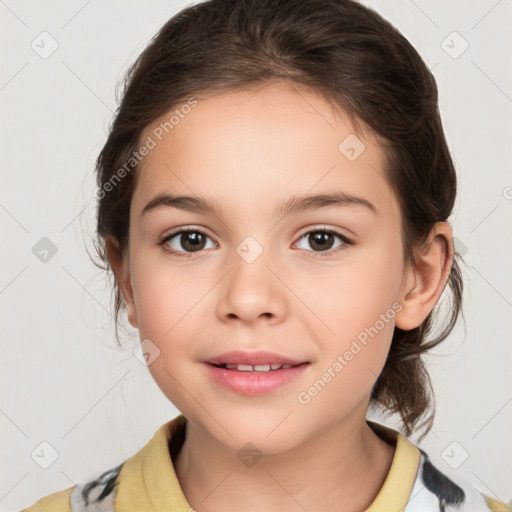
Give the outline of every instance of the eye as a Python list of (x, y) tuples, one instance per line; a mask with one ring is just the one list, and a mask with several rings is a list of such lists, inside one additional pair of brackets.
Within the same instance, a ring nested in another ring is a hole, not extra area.
[[(322, 257), (330, 255), (346, 245), (353, 245), (353, 241), (344, 235), (336, 231), (323, 228), (319, 229), (311, 230), (301, 236), (299, 242), (304, 239), (312, 248), (313, 252), (316, 253), (315, 257)], [(341, 243), (333, 247), (336, 238), (341, 239)], [(307, 248), (299, 247), (299, 248), (308, 250)]]
[[(163, 246), (166, 251), (179, 256), (189, 256), (195, 252), (199, 252), (209, 247), (205, 247), (207, 241), (212, 239), (202, 231), (198, 229), (183, 229), (168, 235), (164, 236), (158, 243)], [(213, 247), (217, 246), (213, 241)]]
[[(212, 247), (207, 247), (208, 240), (212, 241), (214, 249), (217, 245), (206, 233), (199, 229), (195, 228), (190, 228), (177, 231), (163, 237), (159, 240), (158, 244), (163, 246), (165, 251), (178, 256), (191, 257), (193, 254)], [(318, 257), (328, 256), (348, 245), (353, 245), (353, 241), (344, 235), (336, 231), (323, 228), (318, 228), (307, 232), (300, 237), (299, 242), (304, 239), (312, 248), (312, 252)], [(336, 238), (342, 242), (333, 247)], [(308, 248), (298, 247), (301, 249), (309, 250)]]

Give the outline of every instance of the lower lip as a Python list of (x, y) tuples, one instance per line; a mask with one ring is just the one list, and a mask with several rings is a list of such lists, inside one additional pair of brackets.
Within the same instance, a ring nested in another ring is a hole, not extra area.
[(261, 395), (269, 393), (286, 384), (293, 381), (303, 374), (310, 363), (305, 363), (288, 368), (266, 372), (254, 372), (231, 370), (214, 366), (206, 362), (205, 364), (213, 379), (222, 386), (229, 390), (239, 394), (248, 395)]

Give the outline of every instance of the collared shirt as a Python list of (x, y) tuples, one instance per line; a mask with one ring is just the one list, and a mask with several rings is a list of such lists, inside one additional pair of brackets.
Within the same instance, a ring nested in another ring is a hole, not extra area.
[[(175, 418), (161, 426), (141, 450), (114, 468), (99, 473), (76, 485), (43, 498), (22, 512), (193, 512), (182, 490), (173, 465), (170, 449), (176, 452), (182, 445), (187, 419), (181, 414)], [(377, 496), (365, 512), (512, 512), (512, 508), (486, 495), (468, 482), (460, 479), (456, 483), (434, 466), (426, 453), (398, 431), (372, 421), (367, 420), (368, 425), (383, 439), (395, 445), (395, 452), (388, 474)]]

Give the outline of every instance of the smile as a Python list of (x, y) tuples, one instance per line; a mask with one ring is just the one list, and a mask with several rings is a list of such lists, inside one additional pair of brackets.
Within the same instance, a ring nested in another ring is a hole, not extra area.
[(231, 392), (242, 395), (262, 395), (274, 392), (296, 380), (304, 374), (310, 365), (310, 363), (302, 363), (294, 365), (277, 363), (271, 363), (254, 365), (244, 364), (223, 364), (203, 363), (209, 377), (213, 383), (217, 384)]
[(225, 368), (229, 370), (241, 371), (248, 372), (264, 372), (275, 371), (275, 370), (291, 368), (293, 366), (289, 364), (271, 363), (273, 364), (261, 364), (257, 365), (239, 364), (226, 364), (214, 365), (221, 368)]

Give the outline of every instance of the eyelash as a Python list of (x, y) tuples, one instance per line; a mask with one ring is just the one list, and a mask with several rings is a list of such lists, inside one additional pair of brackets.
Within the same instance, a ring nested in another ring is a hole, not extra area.
[[(344, 235), (332, 229), (320, 228), (316, 228), (306, 232), (299, 237), (299, 240), (312, 233), (317, 233), (319, 232), (333, 234), (343, 241), (343, 245), (336, 248), (324, 251), (309, 251), (315, 254), (314, 258), (321, 258), (329, 256), (336, 252), (354, 244), (353, 240), (350, 239)], [(158, 244), (162, 246), (165, 251), (179, 257), (190, 258), (202, 251), (191, 252), (189, 253), (181, 251), (177, 251), (169, 248), (166, 244), (168, 241), (179, 235), (186, 233), (199, 233), (205, 237), (210, 238), (205, 232), (200, 229), (194, 228), (190, 228), (188, 229), (184, 229), (165, 235), (159, 239)]]

